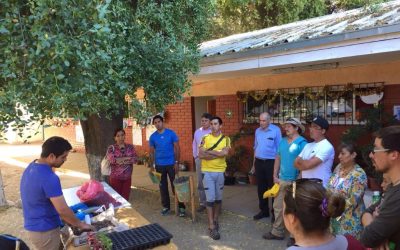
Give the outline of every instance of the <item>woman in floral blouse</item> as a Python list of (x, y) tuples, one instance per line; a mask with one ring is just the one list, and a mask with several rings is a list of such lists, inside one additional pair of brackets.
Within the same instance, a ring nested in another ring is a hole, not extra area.
[(129, 201), (130, 192), (131, 184), (131, 179), (133, 167), (133, 164), (136, 163), (137, 155), (133, 146), (133, 145), (125, 143), (125, 131), (122, 129), (117, 129), (114, 133), (115, 144), (108, 147), (107, 152), (107, 157), (110, 163), (111, 168), (110, 179), (110, 183), (111, 187), (123, 197)]
[(358, 239), (359, 239), (362, 228), (361, 221), (361, 216), (365, 208), (363, 200), (364, 193), (367, 187), (367, 177), (363, 169), (359, 165), (354, 162), (357, 155), (354, 145), (350, 144), (341, 144), (339, 147), (339, 156), (338, 156), (340, 163), (335, 169), (329, 181), (327, 188), (329, 191), (343, 195), (346, 201), (346, 205), (345, 210), (340, 217), (331, 220), (331, 227), (332, 233), (344, 235), (348, 234)]

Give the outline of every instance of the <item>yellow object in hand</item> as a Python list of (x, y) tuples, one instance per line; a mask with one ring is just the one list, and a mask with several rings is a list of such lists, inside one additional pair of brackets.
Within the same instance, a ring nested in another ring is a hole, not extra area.
[(271, 197), (276, 197), (279, 191), (280, 185), (277, 183), (275, 183), (272, 187), (272, 188), (264, 192), (263, 197), (265, 199)]

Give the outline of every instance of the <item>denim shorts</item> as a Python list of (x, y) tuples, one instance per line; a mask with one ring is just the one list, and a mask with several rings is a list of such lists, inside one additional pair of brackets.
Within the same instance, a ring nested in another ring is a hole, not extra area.
[(224, 173), (222, 172), (202, 172), (202, 179), (206, 197), (207, 202), (210, 202), (221, 201), (222, 199), (224, 184)]

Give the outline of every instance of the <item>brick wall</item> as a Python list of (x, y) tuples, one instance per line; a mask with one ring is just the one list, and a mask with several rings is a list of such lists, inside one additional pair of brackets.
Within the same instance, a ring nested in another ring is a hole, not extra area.
[(72, 124), (60, 127), (54, 126), (46, 127), (44, 130), (44, 138), (45, 140), (53, 136), (60, 136), (68, 140), (71, 144), (74, 150), (78, 151), (79, 152), (83, 152), (85, 151), (84, 144), (83, 142), (78, 142), (76, 139), (76, 132), (75, 125), (73, 124)]
[[(239, 106), (241, 106), (238, 101), (236, 95), (226, 95), (224, 96), (220, 96), (216, 97), (216, 115), (220, 117), (223, 121), (222, 132), (226, 135), (231, 135), (236, 133), (239, 132), (240, 126), (241, 126), (241, 122), (240, 120), (242, 116), (241, 117)], [(231, 112), (231, 116), (229, 117), (227, 112)]]
[[(181, 151), (180, 160), (182, 161), (186, 161), (190, 170), (194, 170), (194, 166), (192, 152), (192, 138), (194, 131), (192, 119), (193, 119), (192, 115), (193, 101), (191, 97), (183, 98), (183, 101), (167, 106), (165, 110), (165, 115), (164, 119), (165, 127), (174, 130), (179, 138), (179, 142)], [(142, 146), (135, 146), (135, 147), (139, 154), (142, 154), (149, 151), (148, 141), (146, 141), (146, 131), (144, 128), (142, 131)], [(128, 142), (132, 143), (132, 134), (131, 128), (126, 129), (127, 135), (130, 133), (128, 137), (130, 141)]]

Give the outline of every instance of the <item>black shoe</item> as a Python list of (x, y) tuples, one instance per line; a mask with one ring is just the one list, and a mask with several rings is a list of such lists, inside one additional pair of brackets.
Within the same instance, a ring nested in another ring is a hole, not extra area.
[(290, 237), (287, 242), (287, 247), (291, 247), (291, 246), (295, 245), (295, 239), (291, 237)]
[(256, 220), (260, 220), (260, 219), (269, 217), (269, 214), (266, 214), (261, 211), (259, 213), (253, 216), (253, 219)]
[(270, 232), (267, 233), (262, 236), (262, 237), (267, 240), (282, 240), (285, 238), (283, 237), (277, 236), (273, 234)]

